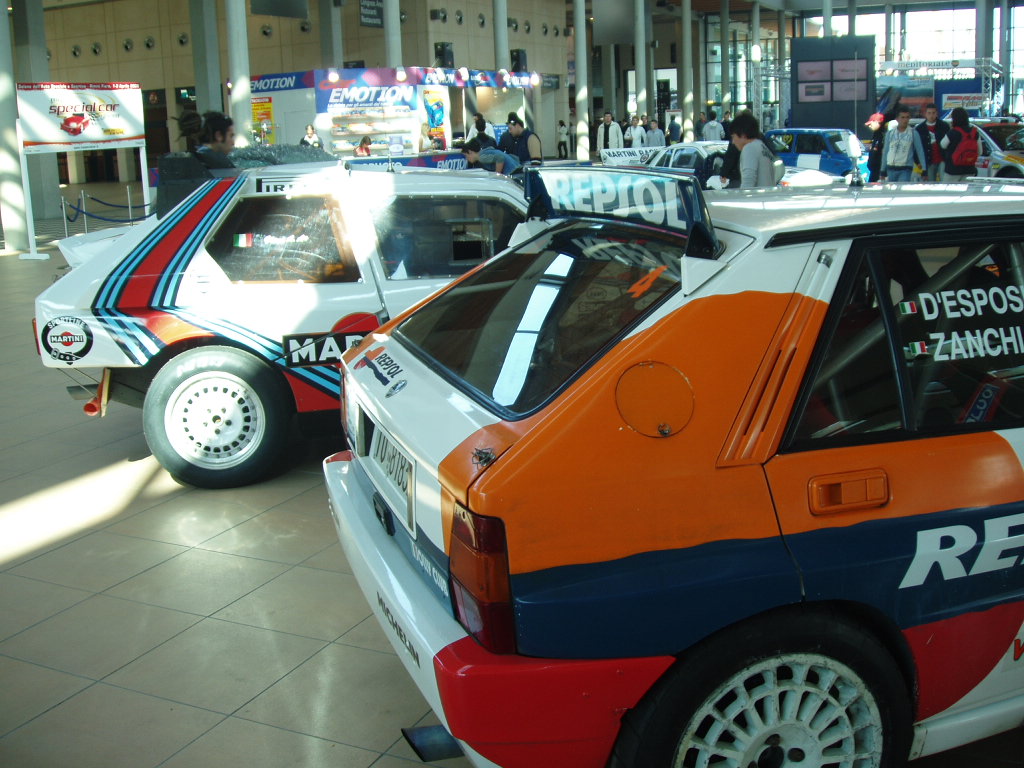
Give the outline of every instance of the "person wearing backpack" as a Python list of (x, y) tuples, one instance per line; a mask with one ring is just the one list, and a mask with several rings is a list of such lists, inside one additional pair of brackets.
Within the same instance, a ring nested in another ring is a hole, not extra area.
[(967, 111), (961, 107), (957, 107), (952, 110), (950, 117), (951, 129), (941, 141), (940, 146), (944, 152), (945, 159), (944, 182), (961, 181), (967, 177), (976, 175), (975, 163), (979, 155), (978, 132), (970, 123)]

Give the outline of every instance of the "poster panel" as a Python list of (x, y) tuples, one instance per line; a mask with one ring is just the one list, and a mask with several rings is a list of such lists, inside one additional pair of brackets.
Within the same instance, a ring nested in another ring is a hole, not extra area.
[(23, 150), (25, 155), (95, 149), (135, 148), (145, 146), (142, 92), (139, 83), (17, 83), (19, 117), (21, 121)]

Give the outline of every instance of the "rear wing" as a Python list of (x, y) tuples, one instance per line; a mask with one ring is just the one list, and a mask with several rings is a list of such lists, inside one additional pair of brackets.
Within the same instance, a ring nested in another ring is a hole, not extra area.
[(647, 169), (595, 167), (531, 167), (526, 170), (525, 192), (530, 205), (529, 216), (543, 219), (580, 218), (615, 219), (671, 231), (687, 239), (686, 256), (715, 259), (721, 250), (698, 179), (680, 174)]

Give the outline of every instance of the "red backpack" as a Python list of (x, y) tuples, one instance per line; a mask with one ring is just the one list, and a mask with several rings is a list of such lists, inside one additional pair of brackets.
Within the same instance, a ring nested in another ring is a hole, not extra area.
[(977, 137), (977, 131), (972, 126), (970, 133), (959, 127), (952, 128), (961, 134), (961, 138), (954, 150), (951, 157), (952, 163), (957, 166), (974, 166), (979, 156), (979, 147)]

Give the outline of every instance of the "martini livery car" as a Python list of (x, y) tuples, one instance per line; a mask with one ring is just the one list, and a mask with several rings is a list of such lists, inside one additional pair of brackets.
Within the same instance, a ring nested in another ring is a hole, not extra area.
[(533, 235), (375, 332), (343, 356), (343, 410), (350, 449), (324, 460), (331, 510), (353, 571), (401, 659), (445, 727), (475, 766), (589, 768), (824, 766), (888, 768), (1020, 725), (1024, 707), (1024, 189), (998, 184), (737, 191), (703, 196), (695, 179), (662, 172), (607, 168), (531, 170), (527, 187), (546, 219), (528, 222)]
[(72, 270), (36, 298), (36, 331), (43, 364), (54, 368), (101, 370), (86, 412), (101, 415), (109, 398), (143, 406), (146, 437), (154, 454), (171, 473), (185, 482), (210, 487), (240, 485), (265, 477), (283, 455), (293, 414), (338, 408), (338, 361), (343, 350), (384, 321), (502, 249), (526, 211), (520, 186), (481, 172), (349, 172), (333, 164), (263, 168), (209, 181), (162, 218), (148, 224), (71, 238), (59, 244)]

